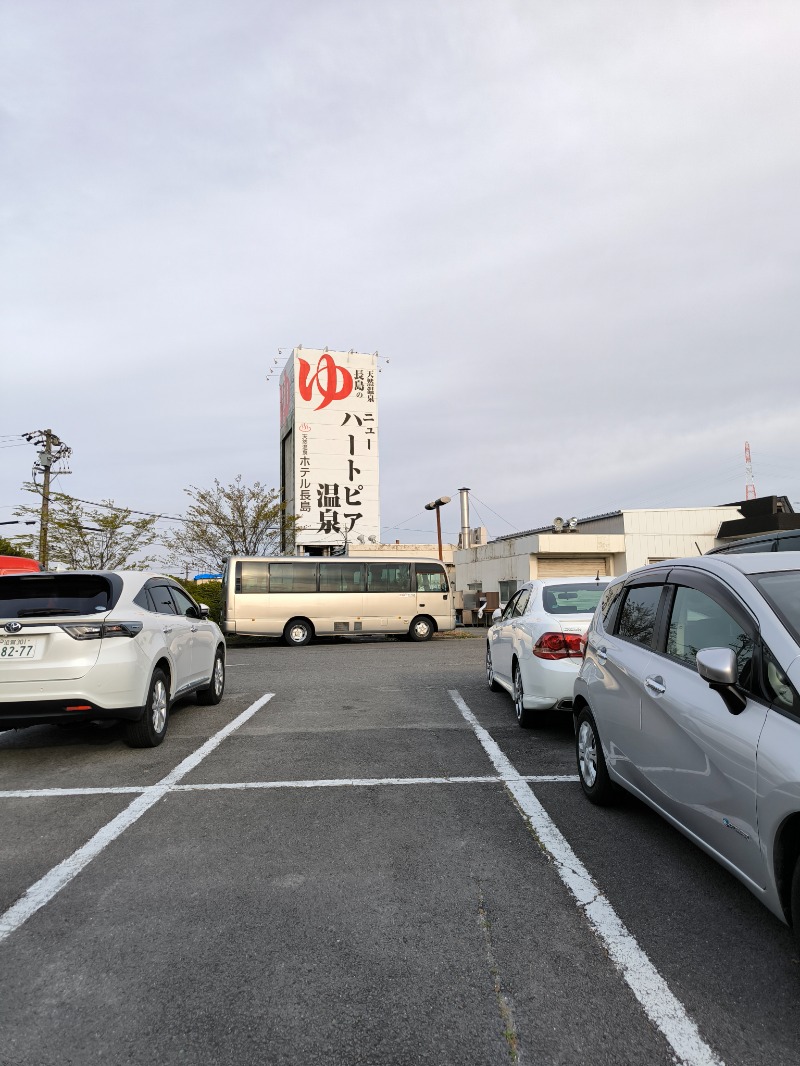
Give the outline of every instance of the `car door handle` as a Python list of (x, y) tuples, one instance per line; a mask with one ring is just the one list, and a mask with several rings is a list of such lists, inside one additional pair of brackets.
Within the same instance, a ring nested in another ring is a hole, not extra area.
[(196, 625), (192, 625), (191, 628), (191, 632), (194, 632), (192, 633), (197, 632), (199, 627)]
[(605, 664), (607, 657), (607, 649), (603, 646), (596, 648), (597, 654), (597, 658), (601, 665)]
[(171, 633), (173, 631), (173, 627), (169, 626), (169, 627), (164, 626), (166, 627), (163, 627), (163, 631), (166, 635), (167, 634)]
[(661, 695), (665, 693), (666, 689), (662, 676), (658, 675), (654, 677), (652, 676), (645, 678), (645, 687), (654, 694)]

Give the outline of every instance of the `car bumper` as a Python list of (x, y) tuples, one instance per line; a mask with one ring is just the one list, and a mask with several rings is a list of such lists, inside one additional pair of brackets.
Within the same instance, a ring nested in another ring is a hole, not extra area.
[(26, 727), (39, 724), (79, 723), (100, 720), (126, 720), (135, 721), (141, 718), (143, 711), (142, 706), (106, 708), (94, 702), (80, 698), (49, 700), (33, 700), (21, 702), (5, 702), (0, 705), (0, 730)]

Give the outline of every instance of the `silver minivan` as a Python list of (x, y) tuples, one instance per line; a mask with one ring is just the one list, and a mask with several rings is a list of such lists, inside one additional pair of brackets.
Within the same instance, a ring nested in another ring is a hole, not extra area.
[(592, 619), (583, 662), (573, 690), (577, 759), (582, 790), (594, 804), (610, 803), (621, 786), (640, 798), (735, 875), (800, 937), (800, 551), (787, 553), (714, 555), (651, 565), (632, 572), (609, 585)]

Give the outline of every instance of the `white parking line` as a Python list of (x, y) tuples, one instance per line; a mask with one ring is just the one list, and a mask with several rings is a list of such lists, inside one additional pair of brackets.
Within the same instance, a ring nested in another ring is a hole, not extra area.
[(192, 770), (228, 736), (248, 720), (274, 696), (270, 693), (264, 695), (191, 754), (154, 786), (149, 787), (83, 845), (46, 874), (0, 917), (0, 944), (68, 884), (100, 853), (176, 785), (178, 781)]
[(563, 882), (571, 892), (650, 1020), (658, 1028), (685, 1066), (722, 1066), (722, 1062), (702, 1039), (695, 1024), (597, 886), (566, 840), (542, 806), (525, 779), (519, 774), (491, 736), (480, 724), (456, 689), (448, 692), (464, 718), (471, 726), (487, 755), (533, 830), (542, 849), (553, 862)]
[[(246, 782), (232, 782), (185, 784), (172, 786), (173, 791), (201, 791), (262, 789), (353, 787), (369, 787), (389, 785), (442, 784), (466, 784), (505, 783), (505, 778), (498, 775), (481, 776), (455, 776), (403, 778), (332, 779)], [(131, 794), (141, 794), (156, 786), (110, 786), (106, 787), (45, 788), (41, 789), (0, 790), (0, 799), (53, 798), (75, 796)], [(578, 783), (578, 775), (522, 775), (521, 780), (532, 783)]]

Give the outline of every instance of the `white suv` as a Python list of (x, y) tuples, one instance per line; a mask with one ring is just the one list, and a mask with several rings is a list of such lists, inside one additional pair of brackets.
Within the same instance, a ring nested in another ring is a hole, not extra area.
[(116, 718), (125, 721), (126, 739), (133, 748), (158, 746), (166, 734), (170, 704), (194, 691), (200, 704), (217, 704), (222, 699), (225, 679), (225, 640), (218, 626), (208, 618), (208, 607), (197, 604), (179, 584), (169, 577), (138, 571), (71, 571), (22, 574), (0, 577), (0, 730), (46, 723), (59, 724)]

